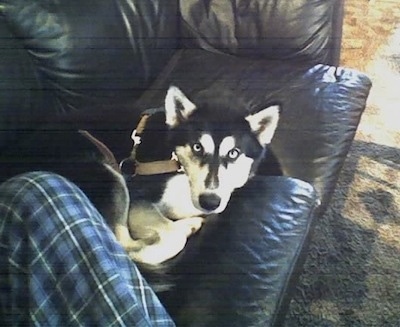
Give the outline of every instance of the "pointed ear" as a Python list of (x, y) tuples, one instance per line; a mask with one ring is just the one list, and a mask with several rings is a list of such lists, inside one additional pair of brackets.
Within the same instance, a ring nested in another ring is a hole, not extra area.
[(273, 105), (262, 110), (254, 114), (252, 114), (246, 117), (252, 131), (256, 134), (259, 141), (262, 146), (264, 146), (270, 143), (277, 127), (279, 118), (280, 106), (278, 105)]
[(165, 100), (166, 120), (166, 124), (170, 127), (174, 127), (178, 125), (185, 120), (196, 110), (196, 106), (186, 97), (180, 89), (174, 86), (170, 86), (167, 92)]

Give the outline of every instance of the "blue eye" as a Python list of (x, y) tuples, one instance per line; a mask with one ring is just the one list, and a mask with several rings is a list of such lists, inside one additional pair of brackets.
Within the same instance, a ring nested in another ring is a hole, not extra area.
[(230, 150), (227, 155), (229, 159), (230, 159), (234, 160), (238, 158), (240, 154), (240, 150), (236, 148), (235, 148), (231, 150)]
[(199, 143), (194, 143), (192, 146), (192, 150), (196, 153), (202, 153), (203, 151), (203, 146)]

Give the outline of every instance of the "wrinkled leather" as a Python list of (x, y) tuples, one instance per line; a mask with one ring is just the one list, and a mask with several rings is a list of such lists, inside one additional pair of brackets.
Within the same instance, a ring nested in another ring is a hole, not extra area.
[(308, 70), (297, 82), (297, 87), (284, 94), (286, 109), (283, 113), (273, 146), (274, 152), (284, 165), (284, 170), (286, 175), (299, 178), (312, 184), (318, 192), (322, 200), (321, 211), (325, 210), (336, 184), (339, 173), (345, 160), (365, 108), (371, 85), (371, 81), (366, 75), (354, 70), (347, 68), (316, 65)]
[(46, 113), (45, 105), (46, 101), (43, 93), (41, 80), (36, 76), (35, 68), (29, 55), (24, 48), (23, 43), (14, 37), (3, 18), (0, 15), (0, 40), (2, 40), (0, 48), (0, 150), (9, 144), (13, 144), (17, 140), (18, 134), (18, 130), (30, 128), (42, 120)]
[(0, 2), (4, 7), (3, 13), (17, 36), (25, 41), (25, 45), (36, 62), (38, 71), (46, 83), (45, 87), (50, 88), (56, 95), (60, 111), (91, 110), (94, 115), (101, 107), (113, 107), (136, 99), (150, 84), (170, 58), (177, 45), (178, 26), (177, 17), (177, 1), (139, 0), (110, 0), (91, 1), (71, 0), (67, 1), (45, 0), (28, 1), (22, 0), (8, 0)]
[[(235, 55), (259, 57), (267, 59), (310, 58), (319, 61), (326, 62), (329, 52), (327, 48), (330, 43), (330, 37), (332, 25), (332, 0), (320, 0), (316, 1), (302, 0), (295, 1), (291, 0), (230, 0), (226, 1), (204, 0), (186, 0), (180, 2), (184, 40), (187, 47), (200, 47), (212, 51), (218, 51)], [(309, 15), (311, 7), (313, 14)]]
[(219, 216), (210, 219), (188, 245), (179, 262), (170, 273), (176, 279), (172, 291), (158, 293), (179, 326), (202, 326), (206, 327), (235, 326), (270, 326), (277, 320), (277, 307), (290, 282), (292, 274), (307, 236), (317, 202), (317, 195), (309, 184), (295, 179), (284, 177), (257, 177), (234, 194), (226, 210)]

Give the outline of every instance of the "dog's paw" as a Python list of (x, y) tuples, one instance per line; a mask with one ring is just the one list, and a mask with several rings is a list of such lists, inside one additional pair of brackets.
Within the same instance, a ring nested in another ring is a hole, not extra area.
[(204, 222), (204, 218), (198, 217), (190, 217), (192, 218), (187, 218), (179, 220), (177, 220), (173, 222), (174, 226), (174, 228), (179, 230), (183, 233), (188, 237), (194, 234), (200, 230)]
[(139, 251), (145, 247), (160, 242), (160, 237), (157, 231), (152, 230), (148, 229), (144, 231), (140, 234), (140, 237), (136, 237), (132, 238), (131, 234), (126, 226), (120, 225), (116, 225), (114, 230), (116, 237), (119, 242), (127, 252), (135, 251)]
[(167, 235), (162, 235), (159, 242), (151, 245), (143, 246), (141, 249), (133, 251), (128, 251), (129, 255), (134, 261), (151, 265), (157, 265), (162, 263), (176, 256), (180, 252), (182, 251), (187, 241), (187, 237), (181, 233), (177, 234), (172, 234)]
[(146, 245), (151, 245), (156, 243), (160, 241), (160, 237), (158, 232), (156, 230), (149, 228), (141, 228), (139, 232), (138, 229), (129, 231), (132, 238), (132, 239), (141, 241)]
[(147, 231), (141, 233), (140, 240), (142, 240), (145, 245), (151, 245), (159, 242), (160, 240), (160, 236), (158, 232), (153, 230), (148, 229)]
[(129, 252), (130, 257), (135, 261), (152, 265), (156, 265), (166, 261), (174, 257), (182, 251), (186, 244), (188, 237), (197, 232), (203, 226), (204, 219), (200, 217), (195, 217), (191, 218), (187, 218), (175, 221), (170, 221), (167, 228), (158, 231), (159, 240), (152, 244), (147, 245), (136, 251)]

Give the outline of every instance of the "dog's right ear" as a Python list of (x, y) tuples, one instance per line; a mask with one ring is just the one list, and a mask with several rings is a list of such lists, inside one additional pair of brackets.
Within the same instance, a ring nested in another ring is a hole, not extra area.
[(262, 146), (265, 146), (270, 143), (277, 127), (280, 113), (280, 105), (272, 105), (254, 114), (249, 115), (245, 118), (248, 122), (252, 131), (256, 134), (259, 141)]
[(174, 86), (170, 86), (167, 92), (165, 100), (166, 119), (166, 123), (170, 128), (175, 127), (185, 120), (196, 110), (196, 106), (187, 98), (179, 88)]

